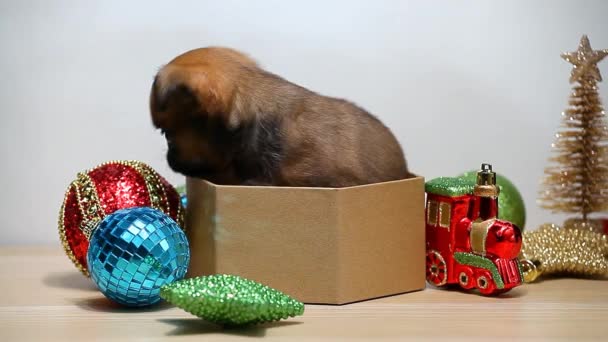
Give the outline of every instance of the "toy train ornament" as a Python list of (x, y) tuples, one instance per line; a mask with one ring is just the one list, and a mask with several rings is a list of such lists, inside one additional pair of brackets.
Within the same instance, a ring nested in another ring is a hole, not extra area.
[(522, 237), (521, 230), (510, 222), (498, 219), (498, 203), (499, 189), (496, 183), (496, 175), (490, 164), (483, 164), (477, 174), (476, 183), (460, 178), (440, 177), (427, 182), (425, 188), (427, 194), (426, 211), (426, 276), (429, 283), (439, 287), (455, 284), (467, 290), (476, 288), (482, 295), (495, 295), (509, 291), (523, 282), (522, 266), (517, 258), (522, 245)]

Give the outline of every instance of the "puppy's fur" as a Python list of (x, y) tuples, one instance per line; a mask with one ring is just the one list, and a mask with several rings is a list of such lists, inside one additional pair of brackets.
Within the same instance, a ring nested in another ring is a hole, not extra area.
[(395, 137), (378, 119), (348, 101), (322, 96), (285, 80), (260, 68), (256, 62), (240, 52), (225, 48), (211, 47), (193, 50), (178, 56), (160, 70), (156, 76), (151, 90), (150, 105), (153, 124), (165, 134), (168, 145), (167, 159), (171, 168), (188, 176), (204, 178), (218, 184), (271, 185), (286, 186), (341, 187), (401, 179), (409, 177), (403, 153)]

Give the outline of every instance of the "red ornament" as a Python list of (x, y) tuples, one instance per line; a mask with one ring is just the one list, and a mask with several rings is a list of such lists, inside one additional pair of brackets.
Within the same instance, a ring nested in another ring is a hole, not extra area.
[(66, 192), (59, 216), (59, 234), (66, 253), (82, 273), (88, 276), (86, 260), (89, 243), (89, 238), (93, 230), (105, 216), (123, 208), (148, 206), (162, 211), (174, 219), (183, 229), (184, 225), (183, 210), (179, 195), (173, 186), (169, 183), (147, 164), (137, 161), (111, 161), (84, 172), (78, 173), (77, 178), (71, 183)]
[(478, 289), (481, 294), (492, 295), (503, 293), (521, 284), (523, 280), (521, 264), (517, 258), (522, 246), (522, 235), (520, 229), (510, 222), (497, 219), (498, 213), (498, 188), (495, 184), (495, 175), (489, 164), (482, 164), (482, 170), (478, 173), (476, 185), (460, 178), (439, 178), (429, 181), (426, 185), (427, 198), (426, 217), (427, 281), (436, 286), (456, 284), (465, 289)]

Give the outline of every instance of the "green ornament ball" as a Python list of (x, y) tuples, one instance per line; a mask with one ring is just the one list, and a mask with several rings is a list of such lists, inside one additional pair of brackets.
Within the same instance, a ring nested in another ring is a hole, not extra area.
[(179, 195), (185, 195), (186, 193), (186, 185), (184, 184), (180, 185), (175, 187), (175, 188)]
[[(496, 182), (500, 189), (500, 192), (498, 200), (499, 208), (499, 219), (509, 221), (515, 224), (523, 231), (525, 226), (526, 216), (526, 211), (523, 199), (519, 191), (513, 183), (503, 175), (496, 173)], [(476, 181), (477, 171), (469, 171), (458, 176), (467, 180)]]
[(304, 314), (304, 304), (277, 290), (251, 280), (232, 275), (211, 275), (177, 281), (166, 285), (161, 288), (160, 297), (192, 314), (210, 322), (227, 326), (238, 326), (275, 321)]

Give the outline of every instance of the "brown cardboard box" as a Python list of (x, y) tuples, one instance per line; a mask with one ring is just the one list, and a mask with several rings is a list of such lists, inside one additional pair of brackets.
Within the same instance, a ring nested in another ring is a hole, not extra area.
[(236, 274), (271, 286), (307, 303), (340, 304), (423, 289), (425, 284), (424, 178), (418, 177), (404, 180), (345, 188), (305, 188), (222, 186), (196, 179), (187, 179), (188, 204), (186, 222), (191, 251), (190, 276), (218, 273)]

